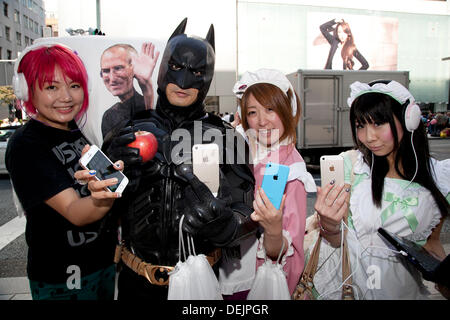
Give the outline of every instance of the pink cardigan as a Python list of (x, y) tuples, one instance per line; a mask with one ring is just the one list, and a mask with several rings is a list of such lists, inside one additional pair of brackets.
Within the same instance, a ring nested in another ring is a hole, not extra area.
[[(305, 230), (306, 218), (306, 208), (307, 204), (305, 186), (299, 179), (288, 181), (285, 191), (286, 195), (285, 206), (283, 210), (283, 236), (288, 240), (289, 244), (287, 251), (280, 262), (286, 274), (289, 290), (292, 294), (298, 282), (304, 267), (304, 259), (303, 242)], [(290, 165), (297, 162), (305, 162), (298, 151), (291, 145), (282, 145), (277, 151), (273, 151), (263, 160), (254, 166), (253, 171), (255, 179), (255, 190), (261, 185), (263, 177), (265, 165), (270, 161), (286, 165)], [(265, 251), (263, 247), (263, 237), (261, 237), (258, 247), (256, 265), (256, 269), (264, 263)]]

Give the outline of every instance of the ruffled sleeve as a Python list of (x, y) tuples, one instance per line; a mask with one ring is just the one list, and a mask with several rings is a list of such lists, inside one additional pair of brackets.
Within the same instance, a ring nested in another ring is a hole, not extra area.
[(437, 186), (442, 193), (447, 199), (450, 202), (450, 165), (450, 159), (439, 161), (432, 158), (431, 160), (432, 168), (432, 174)]
[(302, 182), (304, 184), (306, 192), (316, 192), (317, 188), (314, 179), (311, 174), (307, 171), (305, 162), (296, 162), (289, 165), (290, 170), (289, 172), (288, 181), (294, 180), (296, 179)]
[[(282, 230), (282, 234), (285, 239), (287, 240), (288, 244), (288, 248), (285, 253), (282, 257), (280, 263), (283, 267), (285, 266), (287, 261), (287, 257), (292, 256), (294, 253), (294, 249), (292, 243), (292, 237), (289, 232), (290, 231), (284, 230)], [(264, 240), (264, 232), (259, 239), (258, 247), (257, 252), (257, 258), (262, 259), (271, 259), (267, 257), (267, 256), (264, 245), (263, 246)]]

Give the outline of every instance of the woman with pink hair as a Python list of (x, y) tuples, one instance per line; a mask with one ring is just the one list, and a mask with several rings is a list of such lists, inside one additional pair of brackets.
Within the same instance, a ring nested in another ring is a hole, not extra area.
[[(116, 237), (115, 230), (103, 227), (102, 219), (110, 209), (114, 201), (121, 194), (105, 191), (104, 187), (116, 184), (112, 179), (97, 181), (94, 176), (96, 172), (81, 169), (78, 162), (82, 154), (87, 151), (89, 142), (79, 129), (75, 120), (81, 120), (89, 105), (87, 73), (82, 61), (75, 52), (62, 45), (54, 44), (30, 46), (16, 61), (14, 81), (15, 92), (20, 105), (31, 119), (10, 138), (6, 152), (6, 163), (15, 191), (26, 214), (27, 222), (25, 235), (28, 246), (28, 258), (27, 271), (33, 299), (113, 299), (115, 271), (113, 260)], [(118, 170), (123, 168), (123, 163), (119, 160), (115, 165)]]

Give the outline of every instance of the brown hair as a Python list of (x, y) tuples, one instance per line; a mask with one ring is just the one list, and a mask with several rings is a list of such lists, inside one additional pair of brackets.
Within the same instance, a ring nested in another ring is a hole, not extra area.
[(339, 23), (338, 23), (334, 31), (334, 35), (338, 40), (337, 31), (339, 27), (339, 25), (346, 34), (347, 34), (347, 38), (343, 44), (342, 51), (341, 49), (341, 54), (344, 64), (344, 69), (354, 70), (353, 69), (354, 63), (353, 58), (356, 47), (354, 43), (354, 39), (350, 28), (348, 23), (344, 21)]
[[(297, 94), (290, 89), (288, 91), (287, 96), (283, 93), (281, 89), (274, 85), (267, 83), (258, 83), (249, 87), (245, 92), (240, 102), (241, 108), (241, 117), (242, 125), (245, 131), (249, 129), (247, 118), (248, 107), (248, 98), (252, 95), (263, 107), (273, 109), (279, 117), (284, 127), (284, 132), (279, 140), (282, 141), (288, 136), (295, 145), (296, 141), (296, 130), (301, 111), (301, 105)], [(297, 104), (297, 111), (295, 117), (292, 114), (291, 98), (294, 93)]]

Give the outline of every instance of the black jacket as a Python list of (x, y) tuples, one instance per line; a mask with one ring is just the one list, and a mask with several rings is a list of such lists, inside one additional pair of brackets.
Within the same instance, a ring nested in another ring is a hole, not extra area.
[[(218, 117), (205, 112), (204, 101), (214, 74), (214, 30), (212, 24), (205, 39), (189, 37), (184, 33), (188, 19), (184, 19), (171, 36), (167, 44), (162, 58), (158, 76), (158, 100), (155, 110), (146, 110), (136, 115), (130, 124), (122, 123), (106, 136), (103, 149), (118, 159), (129, 154), (127, 135), (124, 131), (130, 130), (134, 132), (138, 129), (154, 133), (158, 140), (158, 150), (153, 160), (143, 163), (135, 158), (129, 158), (125, 163), (125, 174), (130, 178), (130, 184), (125, 191), (122, 198), (115, 201), (113, 211), (121, 217), (123, 236), (125, 243), (138, 257), (151, 264), (173, 266), (177, 263), (179, 254), (179, 220), (185, 214), (183, 229), (190, 230), (194, 237), (197, 253), (210, 253), (214, 248), (233, 246), (242, 238), (256, 233), (257, 224), (250, 219), (250, 215), (253, 211), (254, 179), (247, 160), (249, 156), (248, 147), (241, 135)], [(202, 189), (201, 194), (193, 192), (192, 173), (189, 174), (190, 180), (184, 175), (192, 166), (191, 146), (202, 143), (217, 143), (221, 157), (219, 194), (216, 198)], [(165, 94), (170, 83), (182, 89), (197, 89), (197, 98), (190, 106), (172, 106)], [(128, 127), (121, 133), (120, 129), (124, 126)]]
[[(160, 107), (161, 98), (157, 106), (157, 111), (149, 110), (137, 114), (135, 121), (147, 121), (153, 123), (167, 134), (163, 147), (159, 149), (154, 159), (142, 165), (140, 172), (138, 185), (133, 188), (132, 192), (124, 192), (123, 197), (117, 200), (112, 210), (121, 216), (122, 230), (122, 236), (126, 245), (138, 256), (145, 261), (153, 264), (173, 266), (177, 263), (179, 255), (179, 222), (184, 210), (189, 204), (184, 197), (184, 190), (188, 184), (176, 173), (176, 168), (182, 163), (191, 163), (191, 153), (179, 154), (180, 146), (180, 141), (171, 141), (174, 137), (188, 133), (193, 138), (195, 129), (197, 135), (201, 131), (202, 140), (191, 139), (183, 141), (184, 151), (191, 150), (193, 143), (211, 143), (211, 140), (203, 137), (206, 130), (216, 130), (224, 140), (222, 144), (218, 141), (222, 161), (220, 168), (222, 178), (221, 182), (226, 181), (231, 192), (231, 201), (230, 206), (239, 223), (234, 236), (219, 246), (234, 246), (239, 240), (256, 232), (256, 225), (249, 217), (253, 210), (252, 206), (254, 190), (254, 178), (246, 160), (248, 153), (245, 142), (238, 140), (243, 138), (229, 125), (214, 115), (194, 112), (194, 117), (201, 115), (198, 119), (189, 118), (179, 123), (173, 121), (171, 115)], [(207, 239), (195, 237), (196, 253), (208, 253), (218, 246)], [(125, 169), (125, 175), (133, 175)], [(230, 144), (230, 137), (234, 142)], [(226, 144), (227, 134), (229, 140)], [(234, 160), (229, 159), (233, 156)]]

